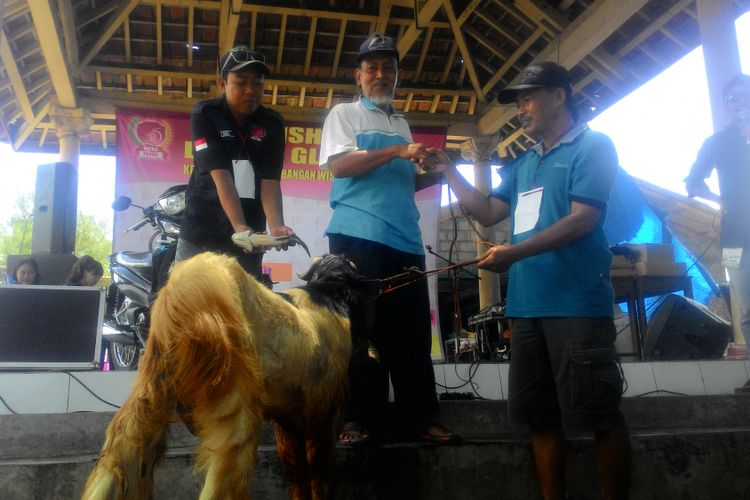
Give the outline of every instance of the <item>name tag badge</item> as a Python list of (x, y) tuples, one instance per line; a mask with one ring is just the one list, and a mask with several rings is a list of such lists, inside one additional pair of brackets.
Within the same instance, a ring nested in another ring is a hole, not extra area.
[(722, 248), (722, 265), (727, 268), (738, 269), (740, 265), (743, 249), (741, 248)]
[(248, 160), (233, 160), (234, 181), (239, 197), (247, 199), (255, 199), (255, 175), (252, 163)]
[(518, 198), (514, 214), (514, 230), (513, 234), (516, 235), (532, 230), (538, 223), (543, 192), (543, 186), (529, 191), (518, 194)]

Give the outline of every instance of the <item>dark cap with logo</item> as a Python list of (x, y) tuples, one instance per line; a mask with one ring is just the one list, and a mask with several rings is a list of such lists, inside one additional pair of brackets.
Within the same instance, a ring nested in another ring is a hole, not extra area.
[(532, 64), (525, 68), (522, 72), (518, 83), (503, 89), (498, 93), (497, 100), (500, 104), (510, 104), (515, 102), (518, 92), (529, 89), (548, 87), (555, 87), (567, 89), (569, 96), (572, 92), (572, 80), (568, 71), (562, 66), (552, 62), (541, 62)]
[(261, 53), (251, 49), (243, 45), (237, 45), (223, 55), (219, 63), (220, 73), (222, 78), (226, 79), (229, 72), (237, 72), (247, 67), (251, 67), (267, 76), (271, 73), (265, 62), (265, 56)]
[(365, 58), (370, 55), (377, 53), (389, 54), (393, 56), (398, 60), (400, 59), (398, 50), (394, 41), (392, 38), (378, 33), (372, 33), (361, 45), (358, 52), (356, 60), (358, 64)]

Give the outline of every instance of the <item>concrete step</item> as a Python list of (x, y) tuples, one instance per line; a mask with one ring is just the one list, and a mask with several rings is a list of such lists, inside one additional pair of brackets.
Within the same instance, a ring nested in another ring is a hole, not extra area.
[[(0, 415), (0, 438), (3, 444), (0, 448), (0, 460), (97, 453), (103, 443), (105, 430), (114, 413), (83, 413), (16, 415)], [(750, 424), (750, 396), (669, 396), (630, 398), (623, 398), (622, 407), (627, 423), (631, 430), (645, 430), (743, 427)], [(441, 401), (440, 419), (445, 425), (465, 437), (479, 439), (515, 436), (526, 437), (526, 429), (510, 426), (507, 416), (507, 402), (496, 400)], [(178, 423), (170, 426), (169, 447), (191, 447), (195, 445), (195, 439), (183, 425)], [(262, 444), (273, 445), (273, 432), (265, 425)]]
[[(539, 499), (526, 430), (508, 426), (505, 401), (441, 401), (442, 421), (465, 437), (462, 445), (441, 447), (409, 442), (389, 443), (367, 449), (337, 448), (338, 481), (335, 499), (379, 500), (420, 499), (430, 500)], [(698, 397), (649, 397), (624, 399), (622, 406), (631, 430), (634, 455), (632, 499), (700, 500), (750, 499), (750, 453), (750, 396), (702, 396)], [(80, 413), (74, 414), (10, 415), (0, 417), (0, 500), (76, 499), (97, 457), (112, 413)], [(197, 499), (202, 479), (192, 476), (194, 439), (182, 425), (174, 425), (170, 431), (169, 451), (163, 467), (157, 470), (155, 494), (156, 499)], [(568, 454), (568, 475), (569, 497), (583, 500), (600, 498), (590, 437), (571, 436)], [(274, 500), (288, 498), (287, 484), (277, 459), (270, 432), (266, 429), (253, 485), (254, 498)]]
[[(465, 441), (462, 445), (438, 447), (412, 443), (387, 444), (368, 449), (337, 449), (338, 484), (334, 500), (474, 500), (517, 499), (532, 500), (540, 498), (531, 462), (528, 442), (524, 439), (477, 439)], [(749, 498), (750, 482), (746, 472), (750, 469), (750, 427), (739, 429), (712, 430), (708, 429), (667, 432), (637, 433), (632, 436), (633, 452), (632, 498), (642, 500), (713, 500)], [(75, 455), (53, 459), (0, 460), (0, 498), (7, 500), (61, 500), (79, 498), (84, 482), (96, 459), (96, 455)], [(169, 450), (165, 463), (156, 473), (155, 498), (169, 500), (197, 499), (202, 479), (191, 474), (193, 463), (192, 447)], [(596, 467), (590, 439), (572, 438), (569, 444), (567, 474), (568, 496), (580, 500), (599, 499)], [(262, 446), (258, 452), (258, 463), (252, 488), (253, 498), (280, 500), (289, 498), (286, 482), (272, 446)]]

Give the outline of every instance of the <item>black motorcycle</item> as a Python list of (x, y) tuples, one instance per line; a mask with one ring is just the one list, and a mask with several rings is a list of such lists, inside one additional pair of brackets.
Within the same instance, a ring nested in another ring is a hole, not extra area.
[(145, 346), (149, 323), (149, 310), (156, 293), (165, 283), (171, 266), (174, 261), (181, 217), (185, 206), (185, 195), (186, 185), (176, 185), (167, 189), (152, 206), (143, 207), (133, 204), (129, 197), (118, 197), (111, 206), (116, 211), (123, 211), (131, 207), (140, 208), (143, 212), (143, 219), (125, 231), (136, 231), (149, 224), (156, 230), (149, 241), (148, 251), (141, 252), (127, 251), (116, 252), (109, 257), (112, 282), (108, 291), (105, 318), (104, 338), (108, 343), (111, 368), (118, 370), (136, 370), (142, 350)]

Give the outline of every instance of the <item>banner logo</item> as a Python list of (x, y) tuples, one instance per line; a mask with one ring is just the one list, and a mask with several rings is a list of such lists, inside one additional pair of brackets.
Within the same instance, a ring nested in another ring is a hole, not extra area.
[(128, 133), (137, 151), (138, 158), (144, 160), (155, 160), (164, 161), (168, 159), (168, 147), (172, 140), (173, 134), (172, 128), (168, 120), (149, 118), (133, 117), (130, 121), (128, 127)]

